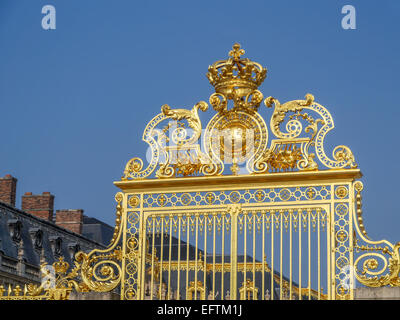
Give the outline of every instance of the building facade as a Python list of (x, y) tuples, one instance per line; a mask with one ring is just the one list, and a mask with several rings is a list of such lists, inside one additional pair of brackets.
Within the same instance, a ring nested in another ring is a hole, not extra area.
[(0, 179), (0, 285), (4, 288), (13, 287), (17, 285), (22, 286), (29, 283), (39, 284), (43, 276), (40, 270), (42, 264), (50, 265), (61, 257), (72, 266), (75, 254), (79, 251), (88, 252), (94, 249), (103, 249), (108, 245), (114, 229), (105, 223), (96, 219), (85, 216), (83, 209), (54, 210), (54, 195), (47, 192), (37, 195), (27, 192), (22, 196), (21, 209), (15, 208), (17, 185), (17, 179), (9, 174)]

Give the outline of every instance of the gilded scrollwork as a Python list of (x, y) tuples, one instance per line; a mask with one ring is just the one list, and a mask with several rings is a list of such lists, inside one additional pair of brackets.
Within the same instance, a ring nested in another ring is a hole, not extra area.
[[(331, 159), (325, 154), (324, 140), (327, 133), (335, 127), (332, 117), (325, 107), (315, 102), (313, 94), (306, 94), (305, 100), (294, 100), (283, 103), (271, 96), (264, 100), (265, 105), (273, 110), (270, 120), (270, 129), (275, 138), (268, 147), (268, 128), (257, 110), (264, 98), (262, 92), (257, 89), (266, 78), (267, 70), (259, 64), (241, 56), (246, 52), (236, 43), (229, 53), (229, 59), (219, 60), (209, 67), (207, 76), (215, 91), (209, 98), (209, 102), (217, 113), (206, 125), (202, 147), (199, 143), (202, 129), (198, 111), (205, 111), (209, 108), (206, 102), (201, 101), (190, 110), (184, 109), (174, 109), (166, 104), (162, 106), (162, 112), (150, 121), (143, 135), (143, 140), (148, 143), (151, 149), (151, 159), (145, 169), (141, 158), (133, 158), (126, 164), (123, 180), (132, 179), (140, 179), (150, 176), (156, 169), (155, 178), (165, 178), (224, 174), (225, 164), (232, 164), (230, 168), (234, 175), (241, 173), (267, 173), (301, 171), (316, 171), (324, 167), (331, 169), (356, 168), (354, 156), (347, 146), (340, 145), (334, 148)], [(174, 120), (160, 130), (155, 127), (166, 119)], [(229, 103), (234, 104), (229, 109)], [(244, 163), (245, 169), (240, 168)], [(247, 137), (242, 133), (246, 131)]]
[(73, 268), (71, 270), (69, 263), (65, 262), (62, 257), (52, 264), (54, 272), (54, 276), (48, 277), (49, 270), (47, 264), (42, 264), (41, 271), (48, 279), (39, 286), (31, 284), (25, 286), (24, 294), (19, 297), (19, 292), (15, 292), (16, 296), (12, 298), (9, 293), (8, 300), (68, 300), (71, 292), (75, 289), (78, 292), (87, 292), (91, 291), (106, 292), (113, 290), (120, 282), (121, 273), (120, 264), (122, 257), (122, 251), (118, 248), (107, 254), (96, 255), (96, 249), (88, 254), (81, 252), (77, 253)]
[[(152, 298), (169, 298), (163, 273), (185, 270), (187, 275), (187, 293), (192, 291), (204, 298), (208, 280), (189, 282), (189, 271), (197, 275), (197, 271), (231, 273), (231, 288), (237, 288), (237, 274), (251, 272), (273, 272), (272, 280), (286, 291), (280, 295), (287, 298), (288, 289), (299, 297), (306, 296), (321, 299), (333, 298), (348, 299), (354, 296), (352, 288), (344, 285), (347, 267), (351, 267), (359, 283), (372, 287), (400, 286), (400, 242), (394, 245), (386, 240), (373, 241), (367, 237), (362, 217), (362, 182), (350, 180), (361, 174), (356, 170), (335, 170), (320, 175), (325, 178), (330, 174), (339, 178), (331, 181), (319, 179), (320, 172), (291, 174), (296, 171), (317, 171), (321, 168), (336, 169), (356, 169), (355, 157), (347, 146), (339, 145), (333, 149), (332, 159), (326, 156), (324, 144), (325, 135), (335, 127), (332, 117), (325, 107), (315, 102), (313, 95), (307, 94), (303, 100), (294, 100), (282, 104), (271, 96), (263, 100), (268, 110), (273, 107), (269, 128), (275, 137), (268, 146), (269, 131), (264, 119), (257, 111), (264, 98), (258, 88), (266, 77), (267, 70), (257, 63), (242, 57), (244, 50), (236, 43), (227, 60), (218, 61), (209, 67), (207, 76), (215, 91), (208, 100), (217, 113), (209, 121), (203, 134), (199, 111), (208, 111), (208, 104), (202, 100), (190, 109), (175, 109), (166, 104), (161, 107), (161, 112), (148, 123), (143, 134), (143, 140), (150, 146), (150, 161), (145, 167), (142, 158), (134, 157), (125, 166), (122, 191), (115, 194), (116, 206), (115, 227), (110, 245), (104, 250), (96, 249), (88, 253), (78, 252), (72, 267), (61, 258), (52, 265), (56, 274), (53, 287), (29, 285), (22, 290), (18, 285), (13, 291), (9, 286), (7, 299), (68, 299), (71, 291), (86, 292), (90, 291), (109, 292), (121, 285), (121, 299), (141, 299), (147, 286), (142, 280), (147, 277), (157, 280), (155, 286), (150, 288)], [(274, 272), (273, 260), (270, 266), (266, 257), (260, 262), (248, 263), (246, 254), (244, 261), (238, 261), (238, 232), (247, 242), (247, 232), (253, 233), (253, 249), (256, 245), (255, 232), (262, 233), (262, 245), (266, 244), (264, 233), (270, 233), (272, 242), (278, 229), (289, 234), (292, 245), (292, 231), (298, 233), (299, 251), (302, 247), (302, 232), (308, 232), (309, 274), (311, 278), (311, 232), (317, 232), (318, 246), (318, 266), (320, 261), (321, 230), (327, 234), (328, 273), (327, 296), (318, 284), (318, 291), (312, 289), (310, 281), (307, 288), (297, 287)], [(282, 184), (274, 180), (269, 185), (267, 176), (227, 179), (223, 178), (205, 179), (199, 188), (195, 185), (200, 179), (189, 179), (177, 188), (167, 189), (187, 177), (222, 175), (228, 162), (232, 173), (267, 174), (285, 173)], [(222, 251), (222, 262), (211, 262), (206, 241), (212, 231), (231, 238), (231, 256), (224, 262), (226, 252)], [(179, 247), (182, 233), (186, 233), (186, 261), (181, 260), (183, 251), (178, 251), (178, 260), (172, 260), (172, 235), (177, 233)], [(146, 182), (130, 183), (125, 181), (147, 178), (154, 173), (155, 178), (166, 179), (158, 184), (150, 181), (151, 188), (147, 189)], [(254, 283), (249, 280), (244, 282), (242, 293), (257, 293)], [(190, 235), (195, 238), (194, 259), (189, 259)], [(166, 258), (164, 235), (170, 235), (169, 259)], [(204, 239), (204, 255), (199, 249), (198, 235)], [(160, 243), (155, 243), (155, 235), (161, 234)], [(225, 296), (234, 298), (237, 294), (233, 291)], [(212, 181), (214, 189), (206, 187), (208, 181)], [(0, 301), (5, 289), (0, 286)], [(245, 181), (256, 181), (257, 187)], [(157, 256), (155, 245), (160, 249)], [(43, 264), (42, 273), (47, 272)], [(304, 175), (308, 180), (300, 180)]]
[(40, 286), (32, 284), (26, 286), (24, 294), (20, 299), (29, 300), (41, 299), (50, 300), (68, 300), (69, 296), (73, 289), (78, 292), (87, 292), (91, 291), (106, 292), (113, 290), (120, 284), (122, 274), (121, 270), (122, 252), (121, 247), (118, 246), (122, 231), (123, 210), (122, 209), (123, 193), (118, 192), (115, 197), (117, 204), (117, 213), (116, 224), (110, 246), (105, 250), (95, 249), (88, 253), (80, 252), (76, 253), (73, 268), (61, 257), (57, 261), (52, 264), (54, 275), (49, 271), (49, 267), (45, 262), (41, 266), (41, 272), (47, 281), (42, 281)]
[[(276, 98), (269, 97), (264, 100), (265, 105), (270, 108), (274, 105), (274, 111), (270, 121), (271, 132), (279, 139), (286, 139), (296, 141), (303, 131), (303, 127), (300, 121), (301, 119), (306, 120), (308, 124), (303, 132), (310, 134), (308, 140), (303, 146), (303, 160), (299, 162), (298, 169), (303, 170), (315, 170), (317, 166), (314, 160), (315, 154), (308, 151), (311, 146), (315, 147), (316, 155), (320, 162), (326, 167), (330, 169), (349, 168), (357, 168), (354, 157), (351, 151), (347, 146), (340, 145), (334, 148), (333, 153), (333, 160), (326, 156), (324, 145), (324, 140), (327, 133), (334, 128), (334, 123), (332, 117), (325, 107), (315, 102), (313, 95), (307, 94), (304, 100), (294, 100), (281, 104)], [(306, 109), (316, 112), (322, 118), (315, 119), (307, 113), (302, 112)], [(280, 127), (287, 117), (286, 132), (282, 132)]]
[(399, 252), (400, 246), (400, 242), (393, 244), (385, 240), (377, 241), (373, 241), (368, 238), (363, 223), (361, 205), (361, 192), (363, 189), (363, 185), (360, 181), (356, 181), (353, 186), (356, 195), (355, 198), (355, 203), (356, 209), (354, 212), (354, 217), (356, 233), (356, 237), (354, 245), (355, 251), (358, 255), (354, 262), (355, 276), (360, 283), (369, 287), (396, 286), (400, 286), (400, 280), (399, 276), (400, 270), (400, 257)]
[[(124, 196), (122, 192), (119, 192), (114, 196), (117, 203), (116, 210), (116, 223), (110, 245), (108, 248), (103, 250), (95, 249), (88, 253), (78, 252), (75, 256), (75, 268), (67, 275), (66, 279), (71, 279), (70, 282), (75, 288), (79, 292), (90, 290), (101, 292), (107, 292), (112, 290), (120, 284), (122, 274), (121, 270), (122, 252), (120, 245), (119, 245), (123, 229), (124, 218), (123, 215), (123, 204)], [(80, 278), (82, 284), (77, 283), (74, 279), (76, 278)]]
[(190, 147), (188, 148), (183, 147), (181, 148), (170, 148), (169, 151), (168, 160), (164, 163), (160, 163), (159, 169), (156, 173), (156, 177), (160, 178), (181, 177), (201, 175), (207, 176), (208, 175), (214, 175), (218, 174), (221, 170), (221, 166), (211, 162), (209, 158), (197, 148), (194, 149)]
[(182, 109), (173, 109), (168, 105), (163, 105), (161, 109), (163, 114), (169, 118), (173, 120), (181, 121), (182, 120), (187, 120), (188, 124), (193, 131), (193, 135), (186, 139), (188, 133), (185, 129), (181, 128), (175, 129), (175, 135), (173, 132), (173, 137), (175, 136), (177, 145), (189, 145), (195, 143), (200, 137), (202, 128), (200, 119), (198, 114), (198, 110), (205, 111), (208, 109), (208, 105), (205, 101), (201, 101), (195, 105), (192, 110)]
[(160, 113), (151, 120), (147, 125), (144, 131), (142, 139), (150, 146), (151, 152), (151, 158), (150, 162), (147, 167), (143, 170), (143, 162), (141, 158), (135, 157), (128, 161), (125, 167), (124, 175), (120, 180), (137, 179), (141, 179), (145, 178), (150, 175), (156, 168), (159, 162), (160, 156), (165, 156), (164, 150), (160, 148), (160, 145), (166, 137), (162, 130), (155, 128), (158, 124), (168, 118), (162, 113)]
[(121, 248), (118, 247), (110, 251), (98, 250), (94, 250), (87, 254), (80, 251), (76, 256), (76, 260), (79, 265), (80, 263), (80, 275), (84, 283), (90, 290), (100, 292), (107, 292), (112, 290), (120, 284), (122, 274), (121, 270), (122, 252)]
[[(272, 97), (269, 97), (264, 100), (265, 105), (269, 108), (275, 106), (273, 114), (270, 121), (270, 125), (272, 133), (277, 137), (282, 139), (289, 138), (296, 138), (301, 134), (302, 130), (302, 126), (301, 122), (295, 119), (291, 119), (288, 123), (286, 127), (287, 133), (282, 132), (280, 129), (280, 125), (284, 120), (288, 112), (294, 112), (292, 113), (300, 112), (305, 108), (303, 107), (310, 106), (314, 101), (314, 96), (310, 94), (306, 94), (306, 100), (295, 100), (287, 102), (282, 104), (276, 99)], [(309, 117), (305, 116), (306, 120)]]
[(393, 246), (361, 245), (356, 245), (357, 252), (367, 252), (360, 255), (354, 262), (355, 270), (355, 276), (360, 283), (369, 287), (396, 286), (400, 286), (400, 277), (399, 279), (400, 265), (399, 263), (400, 259), (399, 252), (400, 246), (400, 242)]
[(214, 110), (220, 113), (224, 113), (227, 112), (227, 101), (226, 96), (220, 93), (215, 93), (211, 95), (209, 99), (210, 104), (213, 106)]
[(258, 173), (271, 172), (282, 172), (293, 171), (297, 169), (299, 161), (303, 160), (303, 155), (301, 150), (296, 144), (290, 143), (273, 149), (273, 152), (271, 149), (267, 149), (262, 156), (262, 157), (257, 160), (255, 164), (255, 168)]
[[(156, 177), (161, 178), (166, 178), (179, 175), (186, 176), (196, 174), (213, 175), (218, 173), (218, 166), (209, 159), (205, 154), (201, 152), (198, 142), (200, 138), (202, 129), (201, 121), (198, 113), (200, 109), (203, 112), (208, 109), (208, 103), (201, 101), (190, 110), (186, 109), (173, 109), (166, 104), (161, 107), (162, 112), (152, 119), (145, 129), (143, 136), (143, 140), (148, 143), (151, 149), (151, 160), (147, 167), (143, 170), (143, 161), (136, 157), (131, 159), (126, 165), (122, 180), (135, 179), (142, 179), (151, 175), (158, 166), (156, 173)], [(169, 123), (161, 129), (156, 127), (165, 120), (175, 121)], [(186, 121), (188, 128), (185, 128), (185, 121)]]

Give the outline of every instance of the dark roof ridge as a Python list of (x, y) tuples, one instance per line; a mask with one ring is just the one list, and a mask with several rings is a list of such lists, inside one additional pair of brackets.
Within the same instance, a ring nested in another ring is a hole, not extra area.
[(93, 240), (82, 235), (69, 230), (55, 224), (54, 222), (42, 219), (39, 218), (33, 215), (22, 210), (12, 206), (3, 202), (0, 202), (0, 207), (4, 207), (15, 212), (24, 216), (27, 218), (35, 220), (36, 222), (44, 224), (63, 231), (73, 236), (78, 237), (82, 239), (90, 242), (96, 245), (106, 248), (106, 246)]

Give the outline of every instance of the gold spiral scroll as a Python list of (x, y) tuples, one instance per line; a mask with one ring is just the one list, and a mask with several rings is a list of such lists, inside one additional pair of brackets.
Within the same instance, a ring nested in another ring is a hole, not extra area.
[(76, 260), (75, 264), (78, 271), (79, 268), (81, 278), (88, 289), (100, 292), (107, 292), (112, 290), (120, 284), (122, 273), (121, 271), (122, 251), (118, 245), (121, 237), (124, 221), (122, 205), (124, 198), (123, 192), (118, 192), (115, 196), (117, 204), (116, 224), (111, 242), (108, 248), (104, 250), (95, 249), (87, 254), (83, 252), (78, 252), (76, 255)]
[(356, 257), (354, 262), (355, 278), (361, 283), (369, 287), (380, 287), (388, 285), (393, 286), (400, 286), (399, 271), (400, 273), (400, 255), (399, 257), (400, 242), (394, 245), (387, 240), (375, 241), (370, 240), (366, 235), (363, 224), (361, 214), (361, 196), (360, 194), (363, 189), (363, 185), (360, 181), (356, 181), (353, 185), (356, 195), (356, 209), (353, 213), (353, 217), (357, 237), (354, 247)]
[[(151, 160), (147, 167), (143, 170), (143, 161), (136, 157), (129, 160), (125, 167), (124, 174), (121, 180), (136, 179), (142, 179), (147, 177), (153, 173), (157, 166), (161, 164), (160, 158), (168, 162), (169, 156), (167, 151), (168, 147), (167, 144), (170, 138), (166, 135), (166, 131), (170, 128), (169, 124), (162, 129), (156, 127), (163, 121), (168, 119), (176, 121), (176, 122), (186, 120), (191, 130), (190, 132), (183, 127), (182, 121), (181, 126), (173, 130), (171, 136), (173, 142), (180, 147), (191, 147), (195, 148), (196, 143), (200, 138), (202, 127), (198, 112), (200, 110), (204, 112), (208, 109), (208, 103), (201, 101), (190, 110), (186, 109), (173, 109), (166, 104), (161, 107), (161, 112), (148, 123), (144, 131), (142, 139), (151, 147)], [(163, 174), (167, 176), (168, 174)]]
[[(142, 179), (150, 175), (156, 168), (160, 158), (160, 154), (164, 150), (160, 148), (160, 144), (164, 137), (165, 136), (161, 130), (155, 128), (159, 123), (168, 117), (162, 113), (160, 113), (151, 120), (147, 125), (144, 131), (142, 139), (144, 141), (150, 146), (151, 150), (151, 159), (149, 164), (143, 171), (143, 161), (139, 158), (136, 157), (129, 160), (125, 167), (124, 175), (120, 180), (137, 179)], [(156, 136), (158, 138), (156, 141)], [(163, 154), (165, 155), (165, 151)]]

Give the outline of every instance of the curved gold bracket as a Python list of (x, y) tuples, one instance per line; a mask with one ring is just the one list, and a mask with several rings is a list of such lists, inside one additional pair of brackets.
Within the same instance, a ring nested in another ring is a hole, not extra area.
[[(317, 164), (313, 161), (315, 154), (309, 152), (310, 146), (314, 146), (316, 155), (321, 163), (329, 169), (353, 168), (357, 167), (351, 150), (346, 146), (340, 145), (333, 149), (333, 160), (326, 156), (324, 145), (324, 141), (326, 134), (334, 128), (334, 122), (331, 115), (325, 107), (315, 102), (313, 94), (307, 94), (304, 100), (294, 100), (282, 104), (275, 98), (269, 97), (264, 100), (265, 105), (269, 108), (274, 105), (274, 111), (270, 121), (271, 130), (276, 137), (287, 144), (301, 144), (300, 151), (303, 159), (298, 163), (297, 168), (301, 170), (313, 170), (317, 169)], [(319, 115), (320, 119), (315, 119), (307, 113), (303, 112), (306, 109), (313, 111)], [(311, 136), (306, 140), (301, 140), (299, 137), (302, 132), (308, 133)], [(280, 126), (285, 120), (287, 118), (286, 128), (286, 132), (281, 131)], [(303, 126), (300, 120), (304, 120), (308, 123), (307, 127), (303, 130)], [(266, 154), (263, 159), (259, 159), (260, 165), (267, 158), (271, 155)], [(274, 150), (269, 149), (270, 153)], [(321, 126), (318, 130), (319, 124)]]
[[(143, 170), (143, 161), (139, 158), (132, 158), (126, 165), (122, 180), (135, 179), (142, 179), (151, 175), (158, 166), (160, 167), (155, 176), (161, 178), (167, 178), (176, 175), (181, 175), (185, 176), (192, 175), (199, 173), (206, 175), (210, 175), (215, 174), (217, 166), (211, 162), (207, 155), (203, 154), (200, 149), (200, 145), (197, 143), (200, 138), (202, 129), (201, 122), (198, 113), (199, 109), (204, 112), (208, 109), (208, 103), (201, 101), (190, 110), (184, 109), (172, 109), (168, 104), (161, 107), (162, 112), (152, 119), (145, 129), (143, 136), (143, 140), (150, 146), (151, 152), (151, 160), (147, 167)], [(162, 122), (167, 119), (176, 121), (166, 125), (161, 129), (156, 127)], [(187, 122), (188, 128), (185, 128), (184, 120)]]
[(400, 286), (400, 280), (399, 276), (400, 270), (400, 255), (399, 257), (400, 241), (394, 245), (387, 240), (375, 241), (370, 240), (366, 233), (362, 219), (361, 202), (361, 192), (363, 189), (363, 185), (360, 181), (356, 181), (353, 186), (356, 196), (356, 210), (354, 210), (353, 219), (355, 221), (356, 237), (354, 245), (355, 251), (358, 256), (354, 262), (355, 278), (361, 283), (369, 287), (396, 286)]

